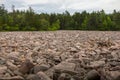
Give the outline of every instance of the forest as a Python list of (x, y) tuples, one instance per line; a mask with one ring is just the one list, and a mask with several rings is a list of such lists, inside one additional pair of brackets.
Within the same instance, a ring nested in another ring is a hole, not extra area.
[(106, 14), (104, 10), (98, 11), (94, 11), (90, 13), (86, 11), (80, 12), (75, 12), (75, 13), (71, 15), (68, 11), (66, 11), (62, 13), (49, 13), (51, 14), (45, 13), (37, 13), (30, 7), (26, 10), (16, 10), (14, 5), (13, 4), (11, 8), (12, 10), (10, 13), (7, 9), (6, 11), (5, 7), (4, 4), (0, 5), (0, 31), (46, 31), (63, 30), (89, 30), (106, 31), (119, 31), (120, 29), (120, 11), (113, 10), (113, 12), (108, 14), (108, 13)]

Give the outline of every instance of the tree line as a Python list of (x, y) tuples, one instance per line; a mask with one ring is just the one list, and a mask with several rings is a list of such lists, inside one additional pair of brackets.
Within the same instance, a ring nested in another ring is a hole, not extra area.
[(50, 13), (52, 14), (42, 13), (38, 14), (34, 12), (34, 11), (30, 6), (28, 10), (21, 11), (19, 10), (15, 10), (15, 6), (13, 4), (12, 8), (12, 12), (8, 12), (5, 8), (3, 3), (1, 6), (0, 4), (0, 31), (40, 31), (57, 30), (108, 30), (120, 30), (120, 12), (115, 10), (114, 9), (113, 13), (107, 14), (103, 11), (105, 10), (98, 11), (94, 11), (91, 13), (87, 13), (89, 12), (84, 11), (80, 13), (81, 12), (76, 12), (72, 15), (67, 11), (63, 12), (62, 14), (58, 13)]

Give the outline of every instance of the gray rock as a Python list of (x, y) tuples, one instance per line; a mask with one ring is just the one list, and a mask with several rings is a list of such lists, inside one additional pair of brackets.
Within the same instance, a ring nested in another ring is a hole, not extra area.
[(100, 77), (99, 73), (95, 70), (92, 70), (88, 72), (85, 78), (87, 80), (101, 80)]
[(26, 80), (42, 80), (39, 78), (40, 77), (35, 74), (31, 74), (27, 76)]
[(41, 64), (42, 65), (38, 65), (34, 66), (34, 73), (36, 73), (40, 71), (44, 71), (48, 70), (50, 66), (49, 65)]
[(40, 71), (40, 72), (37, 73), (37, 75), (40, 79), (41, 80), (51, 80), (45, 73)]
[(75, 69), (76, 65), (73, 63), (65, 62), (63, 62), (55, 66), (55, 70), (56, 72), (60, 72), (67, 73), (73, 75), (77, 73), (76, 71), (75, 73)]
[(90, 67), (96, 68), (99, 67), (103, 67), (105, 65), (105, 61), (95, 61), (90, 63)]
[(68, 74), (64, 73), (60, 74), (60, 76), (58, 78), (58, 80), (71, 80), (72, 76)]

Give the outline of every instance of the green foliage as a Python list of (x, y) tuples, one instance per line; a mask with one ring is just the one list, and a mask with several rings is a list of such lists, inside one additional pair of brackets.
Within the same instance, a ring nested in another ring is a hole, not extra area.
[(104, 10), (99, 11), (90, 13), (87, 13), (86, 11), (80, 12), (82, 13), (76, 12), (72, 15), (67, 11), (63, 12), (65, 13), (59, 14), (54, 13), (48, 14), (46, 13), (36, 14), (32, 8), (30, 7), (29, 6), (28, 10), (24, 11), (15, 10), (15, 6), (13, 4), (12, 8), (12, 12), (8, 12), (5, 8), (3, 4), (0, 6), (0, 31), (19, 31), (17, 30), (24, 31), (39, 31), (43, 30), (45, 31), (52, 30), (50, 31), (59, 30), (120, 30), (120, 12), (115, 10), (114, 11), (114, 12), (110, 14), (106, 14), (104, 11)]
[(52, 24), (48, 29), (49, 30), (54, 31), (55, 30), (59, 30), (60, 26), (60, 21), (58, 20)]

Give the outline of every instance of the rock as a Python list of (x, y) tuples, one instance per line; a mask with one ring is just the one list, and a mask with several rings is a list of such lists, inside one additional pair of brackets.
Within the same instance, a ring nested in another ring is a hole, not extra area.
[(27, 76), (26, 80), (42, 80), (39, 78), (40, 77), (35, 74), (31, 74)]
[(63, 61), (68, 58), (68, 56), (64, 54), (61, 54), (60, 56), (62, 61)]
[(14, 70), (13, 74), (14, 72), (14, 75), (18, 75), (22, 76), (24, 75), (20, 72), (18, 71), (20, 70)]
[(45, 72), (46, 75), (53, 79), (53, 76), (55, 72), (54, 67), (51, 68), (46, 71)]
[(71, 76), (69, 74), (63, 73), (58, 77), (58, 80), (71, 80)]
[(30, 60), (26, 60), (26, 61), (22, 63), (19, 69), (19, 71), (23, 74), (29, 73), (32, 68), (34, 67), (33, 63), (30, 62)]
[(45, 73), (40, 71), (40, 72), (37, 73), (37, 75), (40, 79), (41, 80), (51, 80)]
[(4, 77), (10, 77), (12, 76), (8, 73), (5, 73)]
[(118, 71), (111, 71), (110, 70), (109, 75), (112, 79), (113, 80), (120, 80), (120, 72)]
[(12, 52), (8, 54), (7, 57), (11, 59), (14, 58), (18, 58), (19, 56), (19, 52)]
[(109, 62), (109, 63), (112, 67), (119, 66), (120, 66), (120, 62), (112, 61), (113, 62)]
[(49, 65), (41, 64), (42, 65), (38, 65), (34, 66), (34, 73), (36, 73), (40, 71), (44, 71), (48, 70), (50, 66)]
[(88, 54), (92, 55), (96, 55), (97, 53), (94, 51), (92, 51)]
[(41, 46), (38, 46), (33, 49), (34, 52), (38, 52), (40, 50)]
[(6, 62), (6, 60), (5, 59), (0, 57), (0, 65), (4, 65)]
[(20, 76), (16, 76), (12, 77), (0, 77), (0, 80), (24, 80), (24, 78)]
[(13, 73), (14, 72), (9, 69), (7, 69), (7, 72), (12, 76), (16, 75)]
[(73, 75), (77, 73), (76, 71), (75, 73), (75, 69), (76, 65), (73, 63), (65, 62), (63, 62), (55, 66), (55, 71), (57, 72), (61, 72), (71, 74)]
[(119, 46), (118, 45), (116, 46), (112, 46), (108, 49), (112, 51), (115, 50), (119, 50)]
[(0, 74), (2, 74), (6, 73), (7, 69), (7, 67), (5, 66), (0, 66)]
[(110, 53), (112, 54), (110, 55), (112, 55), (114, 59), (118, 59), (119, 57), (118, 53), (120, 52), (114, 51)]
[(67, 74), (63, 73), (58, 77), (58, 80), (65, 80), (66, 75)]
[(87, 79), (85, 80), (101, 80), (100, 77), (99, 73), (95, 70), (92, 70), (88, 72), (85, 78)]
[(105, 61), (95, 61), (90, 63), (90, 67), (96, 68), (99, 67), (103, 67), (105, 63)]
[(59, 56), (55, 56), (54, 59), (53, 59), (56, 64), (60, 63), (61, 61), (60, 57)]
[(17, 69), (17, 66), (12, 63), (13, 62), (7, 61), (6, 63), (9, 69), (13, 71)]
[(70, 52), (75, 53), (77, 53), (78, 50), (76, 48), (72, 47), (70, 47)]

